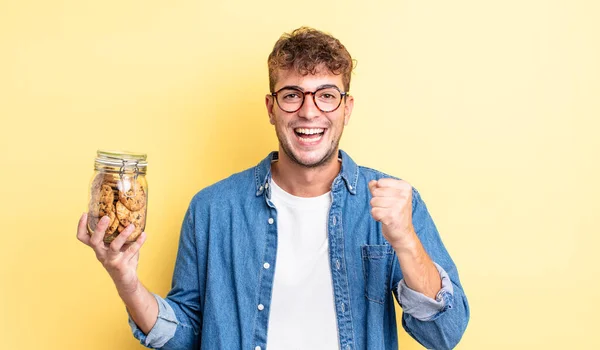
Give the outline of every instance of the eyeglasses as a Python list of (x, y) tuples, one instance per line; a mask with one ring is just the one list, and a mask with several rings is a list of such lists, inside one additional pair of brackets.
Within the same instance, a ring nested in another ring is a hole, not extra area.
[(327, 86), (318, 89), (313, 92), (305, 91), (292, 87), (285, 87), (275, 92), (270, 93), (275, 98), (279, 108), (288, 113), (294, 113), (301, 109), (305, 101), (306, 94), (311, 94), (314, 102), (318, 109), (323, 112), (332, 112), (338, 109), (344, 97), (348, 96), (348, 92), (341, 92), (336, 86)]

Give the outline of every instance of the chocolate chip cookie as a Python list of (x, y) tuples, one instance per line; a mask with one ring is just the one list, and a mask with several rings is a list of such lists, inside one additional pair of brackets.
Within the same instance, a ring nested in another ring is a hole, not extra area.
[(125, 191), (119, 191), (119, 200), (125, 207), (131, 211), (138, 211), (142, 209), (146, 204), (146, 194), (142, 185), (141, 185), (139, 181), (132, 185), (133, 188)]

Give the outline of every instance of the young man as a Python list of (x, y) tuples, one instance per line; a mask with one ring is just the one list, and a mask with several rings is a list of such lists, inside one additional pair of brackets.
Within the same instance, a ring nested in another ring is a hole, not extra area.
[(266, 108), (279, 140), (279, 152), (273, 152), (255, 167), (234, 175), (201, 191), (194, 197), (184, 218), (171, 290), (165, 299), (151, 293), (139, 282), (136, 272), (138, 253), (145, 240), (145, 234), (127, 248), (123, 242), (133, 230), (129, 227), (107, 247), (101, 241), (109, 221), (104, 217), (91, 239), (86, 232), (86, 215), (79, 221), (78, 238), (94, 249), (98, 258), (111, 276), (131, 316), (130, 323), (135, 337), (150, 348), (178, 349), (398, 349), (393, 297), (404, 309), (402, 324), (408, 333), (427, 348), (452, 349), (459, 341), (468, 323), (469, 307), (455, 267), (418, 192), (407, 183), (372, 169), (357, 166), (346, 153), (338, 149), (339, 140), (352, 112), (354, 99), (348, 94), (353, 63), (350, 54), (336, 38), (313, 29), (301, 28), (278, 39), (268, 61), (271, 93), (266, 96)]

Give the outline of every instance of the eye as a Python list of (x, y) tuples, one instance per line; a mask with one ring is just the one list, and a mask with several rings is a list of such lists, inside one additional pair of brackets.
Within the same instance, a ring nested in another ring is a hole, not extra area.
[(279, 92), (278, 97), (280, 101), (280, 102), (297, 103), (303, 99), (303, 97), (302, 92), (299, 91), (295, 89), (284, 89)]
[(320, 91), (317, 95), (317, 99), (324, 101), (335, 101), (340, 98), (339, 97), (339, 92), (335, 91), (337, 90), (328, 89), (326, 90)]

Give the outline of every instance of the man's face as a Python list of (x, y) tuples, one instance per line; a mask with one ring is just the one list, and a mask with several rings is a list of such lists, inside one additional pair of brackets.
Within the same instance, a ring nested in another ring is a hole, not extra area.
[[(344, 126), (348, 123), (353, 107), (353, 97), (342, 98), (341, 105), (333, 112), (323, 112), (314, 104), (313, 94), (307, 94), (302, 106), (298, 111), (291, 113), (283, 111), (277, 104), (274, 97), (270, 95), (266, 95), (266, 103), (271, 124), (274, 125), (281, 148), (287, 157), (294, 162), (305, 167), (317, 167), (325, 164), (336, 157), (339, 141), (342, 135)], [(301, 75), (291, 70), (279, 70), (274, 92), (286, 87), (293, 87), (305, 92), (313, 92), (324, 86), (336, 86), (340, 91), (344, 92), (342, 76), (332, 74), (326, 69), (322, 68), (317, 75)]]

